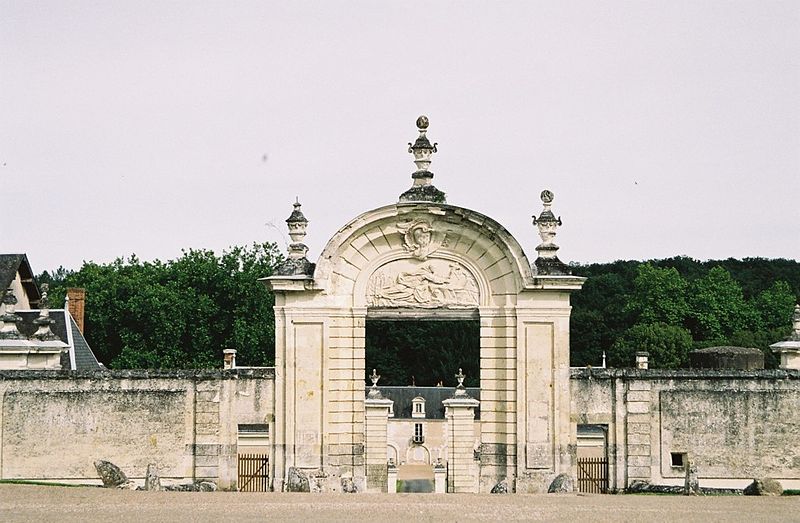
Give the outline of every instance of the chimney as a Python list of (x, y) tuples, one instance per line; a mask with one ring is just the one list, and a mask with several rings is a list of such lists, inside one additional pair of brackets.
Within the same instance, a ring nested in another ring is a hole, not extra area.
[(647, 370), (649, 367), (649, 353), (645, 351), (638, 351), (635, 355), (636, 364), (636, 368), (641, 369)]
[(84, 331), (84, 308), (86, 291), (82, 288), (67, 288), (68, 311), (74, 319), (82, 334)]
[(236, 368), (236, 349), (223, 349), (224, 361), (224, 369), (231, 369)]

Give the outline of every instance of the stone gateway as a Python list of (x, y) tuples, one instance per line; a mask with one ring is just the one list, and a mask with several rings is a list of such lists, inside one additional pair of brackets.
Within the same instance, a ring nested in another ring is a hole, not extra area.
[[(284, 482), (290, 468), (325, 470), (336, 476), (351, 477), (361, 491), (384, 490), (388, 473), (386, 427), (389, 407), (364, 400), (365, 350), (365, 322), (370, 318), (395, 317), (473, 319), (480, 320), (480, 401), (456, 402), (447, 407), (450, 438), (447, 451), (450, 491), (488, 492), (503, 479), (514, 478), (517, 492), (544, 492), (557, 474), (571, 474), (574, 466), (569, 415), (569, 294), (581, 288), (583, 278), (572, 276), (554, 255), (557, 248), (552, 242), (558, 222), (551, 218), (552, 192), (543, 193), (545, 210), (538, 220), (549, 262), (540, 269), (531, 265), (519, 243), (499, 223), (480, 213), (446, 203), (443, 193), (431, 185), (430, 158), (437, 148), (426, 139), (427, 119), (420, 117), (420, 136), (411, 148), (418, 170), (411, 175), (415, 185), (397, 203), (366, 212), (341, 228), (327, 244), (316, 265), (305, 259), (307, 248), (298, 241), (290, 245), (290, 257), (295, 257), (292, 267), (264, 280), (276, 295), (275, 479)], [(306, 218), (296, 212), (290, 218), (290, 228), (302, 223), (298, 238), (305, 237)], [(481, 420), (476, 422), (473, 411), (480, 404)], [(298, 264), (309, 269), (302, 274), (293, 269)]]

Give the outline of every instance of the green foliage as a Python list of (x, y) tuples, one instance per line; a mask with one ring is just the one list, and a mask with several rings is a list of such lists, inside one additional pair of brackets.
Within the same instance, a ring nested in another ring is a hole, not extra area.
[[(51, 306), (60, 307), (67, 287), (87, 288), (86, 335), (102, 362), (111, 367), (220, 367), (223, 348), (235, 348), (239, 365), (267, 365), (273, 362), (274, 335), (273, 296), (255, 279), (269, 275), (282, 258), (273, 244), (231, 248), (220, 257), (207, 250), (190, 250), (170, 262), (143, 262), (134, 256), (107, 264), (85, 263), (79, 271), (58, 270), (38, 276), (38, 283), (51, 283)], [(763, 349), (768, 368), (778, 364), (768, 346), (788, 335), (792, 311), (800, 292), (800, 263), (793, 260), (746, 259), (700, 262), (686, 256), (646, 262), (621, 261), (605, 264), (573, 265), (574, 274), (589, 277), (582, 291), (572, 294), (571, 339), (571, 363), (577, 366), (600, 365), (605, 350), (612, 365), (631, 366), (635, 350), (648, 350), (653, 368), (683, 365), (686, 361), (686, 335), (689, 331), (694, 347), (717, 345), (753, 346)], [(479, 322), (398, 322), (369, 320), (366, 329), (366, 374), (375, 367), (383, 377), (381, 384), (409, 385), (413, 380), (417, 385), (454, 384), (453, 374), (463, 367), (470, 387), (479, 384)]]
[(628, 300), (626, 311), (632, 313), (639, 323), (652, 323), (661, 322), (671, 325), (679, 325), (683, 323), (687, 313), (687, 290), (688, 284), (675, 268), (658, 268), (648, 263), (639, 265), (634, 283), (634, 289)]
[(763, 328), (768, 329), (779, 329), (790, 325), (793, 312), (796, 303), (795, 296), (789, 284), (784, 281), (774, 281), (771, 286), (757, 294), (753, 300), (753, 304), (760, 316), (760, 321)]
[(571, 319), (571, 359), (575, 366), (600, 365), (602, 361), (602, 352), (608, 350), (613, 343), (631, 324), (630, 313), (626, 312), (627, 294), (632, 288), (633, 274), (636, 269), (635, 264), (629, 264), (630, 274), (608, 273), (597, 273), (589, 278), (580, 292), (574, 293), (571, 297), (573, 308)]
[[(640, 263), (633, 261), (618, 261), (606, 264), (573, 265), (574, 274), (589, 277), (582, 291), (572, 294), (571, 339), (571, 364), (577, 366), (600, 365), (603, 350), (609, 352), (619, 340), (628, 341), (632, 326), (661, 323), (691, 331), (695, 347), (726, 345), (758, 347), (765, 351), (765, 363), (768, 368), (776, 366), (778, 362), (767, 346), (784, 338), (790, 327), (792, 310), (800, 295), (800, 262), (782, 259), (770, 260), (756, 258), (701, 262), (685, 256)], [(631, 352), (629, 361), (611, 360), (612, 364), (630, 366), (634, 360)]]
[(720, 267), (714, 267), (704, 276), (692, 282), (687, 299), (689, 310), (687, 321), (695, 339), (700, 341), (709, 340), (720, 343), (724, 343), (727, 337), (735, 331), (753, 329), (758, 327), (758, 313), (752, 305), (745, 301), (741, 287), (731, 276), (728, 271)]
[(691, 334), (685, 328), (659, 323), (644, 323), (635, 325), (629, 329), (612, 345), (609, 355), (609, 365), (617, 367), (630, 367), (634, 365), (636, 351), (648, 351), (650, 360), (650, 365), (655, 368), (678, 368), (688, 363), (689, 355), (693, 342)]
[(271, 365), (274, 359), (274, 296), (257, 279), (271, 274), (282, 258), (274, 244), (266, 243), (243, 247), (235, 247), (219, 256), (208, 250), (189, 250), (176, 260), (165, 262), (142, 262), (134, 255), (126, 260), (118, 259), (108, 264), (85, 263), (78, 272), (58, 271), (53, 275), (43, 274), (38, 281), (51, 283), (52, 307), (62, 306), (67, 286), (86, 288), (85, 325), (86, 337), (101, 362), (112, 368), (213, 368), (221, 366), (223, 349), (237, 349), (237, 364), (243, 366)]
[(468, 386), (478, 386), (480, 366), (480, 326), (478, 321), (406, 321), (368, 320), (366, 324), (366, 376), (375, 368), (381, 376), (380, 385), (401, 385), (434, 386), (441, 382), (446, 386), (456, 386), (455, 375), (461, 367), (467, 377), (464, 383)]

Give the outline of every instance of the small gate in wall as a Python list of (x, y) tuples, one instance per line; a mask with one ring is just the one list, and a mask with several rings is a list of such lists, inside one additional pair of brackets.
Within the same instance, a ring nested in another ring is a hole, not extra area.
[(240, 454), (238, 457), (238, 480), (237, 485), (238, 491), (245, 492), (269, 492), (269, 458), (267, 454)]
[(587, 457), (577, 459), (577, 469), (578, 491), (585, 493), (608, 493), (608, 459), (604, 457)]

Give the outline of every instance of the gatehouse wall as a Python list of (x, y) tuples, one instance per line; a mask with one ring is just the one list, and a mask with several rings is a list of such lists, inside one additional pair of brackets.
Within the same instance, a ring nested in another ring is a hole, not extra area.
[(796, 444), (800, 430), (800, 370), (760, 370), (750, 371), (689, 369), (675, 370), (593, 369), (572, 369), (571, 386), (573, 432), (579, 425), (600, 425), (606, 429), (610, 489), (622, 489), (637, 480), (663, 485), (683, 485), (685, 472), (681, 462), (686, 458), (697, 467), (701, 486), (729, 488), (744, 488), (755, 478), (769, 477), (780, 480), (785, 488), (800, 488), (800, 447)]
[(274, 408), (274, 370), (270, 368), (197, 371), (112, 371), (97, 373), (66, 371), (0, 371), (0, 478), (85, 483), (100, 483), (93, 464), (95, 460), (108, 460), (120, 467), (133, 481), (144, 479), (148, 463), (156, 463), (165, 482), (188, 482), (201, 479), (213, 480), (222, 489), (235, 488), (238, 424), (272, 424)]

